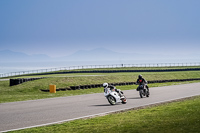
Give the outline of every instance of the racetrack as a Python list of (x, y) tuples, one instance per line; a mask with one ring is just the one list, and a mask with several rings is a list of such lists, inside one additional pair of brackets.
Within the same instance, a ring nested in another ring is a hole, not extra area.
[(150, 88), (150, 98), (140, 98), (138, 92), (135, 90), (131, 90), (123, 91), (128, 100), (127, 104), (118, 104), (114, 106), (111, 106), (106, 99), (103, 94), (103, 89), (102, 93), (74, 96), (54, 98), (37, 100), (25, 101), (20, 102), (4, 103), (0, 103), (0, 131), (5, 132), (3, 131), (16, 130), (26, 128), (34, 127), (56, 123), (59, 123), (64, 121), (68, 121), (81, 118), (90, 117), (97, 115), (102, 115), (113, 112), (122, 110), (135, 108), (143, 106), (148, 105), (170, 101), (174, 100), (193, 96), (200, 95), (200, 83), (191, 83), (193, 84), (188, 84), (160, 87)]

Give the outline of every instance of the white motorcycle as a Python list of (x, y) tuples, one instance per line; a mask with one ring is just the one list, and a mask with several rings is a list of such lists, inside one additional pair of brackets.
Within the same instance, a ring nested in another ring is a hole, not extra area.
[[(119, 103), (126, 104), (127, 102), (127, 100), (123, 93), (120, 89), (116, 89), (120, 92), (118, 93), (114, 90), (117, 88), (112, 89), (108, 89), (108, 88), (104, 90), (104, 96), (107, 98), (108, 102), (112, 105), (116, 105), (114, 104)], [(120, 96), (121, 93), (121, 98)]]

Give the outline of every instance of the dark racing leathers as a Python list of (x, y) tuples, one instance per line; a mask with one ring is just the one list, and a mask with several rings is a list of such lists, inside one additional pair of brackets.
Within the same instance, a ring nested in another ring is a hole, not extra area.
[[(149, 89), (147, 85), (147, 81), (143, 78), (139, 78), (138, 80), (137, 78), (136, 84), (147, 86), (146, 87), (149, 92)], [(137, 88), (137, 91), (139, 91), (139, 85)]]

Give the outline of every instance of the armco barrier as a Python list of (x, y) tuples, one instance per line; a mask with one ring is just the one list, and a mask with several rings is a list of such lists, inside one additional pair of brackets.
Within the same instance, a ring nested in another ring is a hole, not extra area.
[[(104, 68), (128, 68), (132, 67), (141, 68), (160, 67), (174, 67), (195, 66), (200, 66), (200, 62), (181, 63), (177, 63), (177, 62), (175, 63), (156, 63), (138, 64), (116, 64), (98, 65), (92, 65), (70, 66), (66, 67), (54, 68), (41, 69), (35, 70), (23, 71), (15, 72), (0, 74), (0, 78), (7, 77), (17, 76), (18, 78), (21, 75), (32, 75), (36, 74), (40, 75), (42, 73), (48, 73), (46, 72), (54, 73), (58, 73), (55, 71), (63, 71), (68, 70), (66, 71), (83, 69)], [(103, 72), (105, 72), (104, 70)]]
[(167, 69), (151, 70), (101, 70), (85, 71), (75, 71), (59, 72), (52, 72), (44, 73), (40, 73), (26, 74), (27, 76), (38, 75), (43, 75), (58, 74), (63, 74), (78, 73), (113, 73), (128, 72), (165, 72), (180, 71), (200, 71), (200, 68), (187, 68), (185, 69)]
[(101, 70), (85, 71), (76, 71), (60, 72), (52, 72), (50, 73), (36, 74), (33, 75), (42, 75), (57, 74), (63, 74), (78, 73), (113, 73), (128, 72), (164, 72), (179, 71), (199, 71), (200, 69), (200, 68), (187, 68), (185, 69), (168, 69), (152, 70)]

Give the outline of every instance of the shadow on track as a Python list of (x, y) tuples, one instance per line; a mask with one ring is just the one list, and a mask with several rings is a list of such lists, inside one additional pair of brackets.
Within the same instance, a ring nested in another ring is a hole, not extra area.
[(142, 99), (139, 97), (134, 97), (132, 98), (126, 98), (129, 99)]
[(121, 105), (121, 103), (118, 103), (114, 105), (107, 104), (97, 105), (90, 105), (93, 106), (100, 106), (98, 107), (103, 106), (114, 106)]

